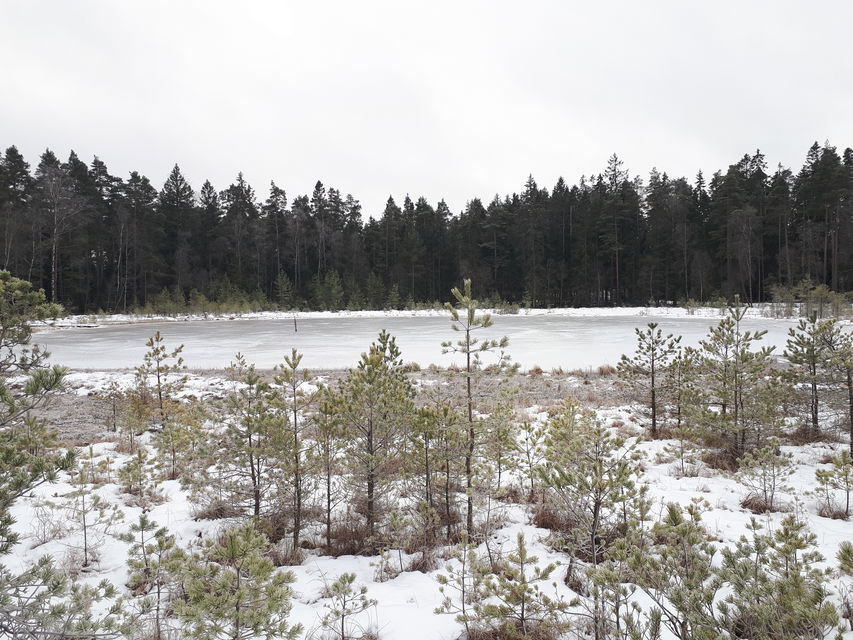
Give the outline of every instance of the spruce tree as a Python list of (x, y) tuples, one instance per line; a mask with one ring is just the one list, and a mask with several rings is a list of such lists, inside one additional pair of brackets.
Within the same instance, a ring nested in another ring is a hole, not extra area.
[(278, 305), (280, 310), (290, 310), (294, 305), (294, 297), (293, 286), (290, 279), (284, 270), (279, 271), (273, 284), (273, 296), (275, 301)]

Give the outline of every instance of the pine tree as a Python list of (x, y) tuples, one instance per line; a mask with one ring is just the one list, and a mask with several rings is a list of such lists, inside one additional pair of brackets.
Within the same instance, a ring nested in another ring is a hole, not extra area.
[(153, 475), (153, 461), (149, 460), (146, 450), (140, 447), (118, 472), (118, 479), (124, 491), (129, 494), (138, 498), (143, 505), (147, 503), (149, 499), (154, 497), (156, 490), (156, 485)]
[(837, 558), (839, 562), (839, 568), (842, 573), (846, 575), (853, 575), (853, 542), (847, 541), (843, 541), (839, 546), (839, 550), (837, 554)]
[(829, 358), (828, 363), (835, 380), (835, 387), (840, 391), (843, 399), (838, 403), (846, 407), (848, 426), (850, 452), (853, 456), (853, 332), (844, 330), (836, 323), (824, 336), (824, 345)]
[(799, 385), (806, 386), (805, 398), (803, 404), (807, 407), (806, 420), (809, 435), (816, 438), (820, 432), (820, 426), (821, 390), (826, 387), (830, 379), (828, 368), (829, 353), (826, 346), (835, 328), (835, 320), (818, 320), (816, 314), (812, 314), (807, 320), (800, 320), (797, 328), (790, 328), (788, 332), (789, 337), (783, 355), (793, 367), (787, 372), (786, 379), (791, 382), (793, 390), (799, 389)]
[(319, 473), (323, 487), (323, 521), (325, 532), (325, 546), (327, 553), (331, 551), (333, 510), (341, 499), (341, 475), (338, 471), (341, 464), (339, 457), (346, 447), (345, 432), (342, 424), (336, 418), (336, 401), (333, 393), (324, 387), (318, 400), (319, 408), (313, 419), (314, 439), (317, 444), (317, 462), (319, 466)]
[[(70, 469), (75, 459), (74, 451), (60, 452), (55, 432), (44, 423), (29, 415), (32, 410), (45, 404), (53, 394), (61, 389), (66, 371), (63, 367), (47, 365), (48, 354), (30, 345), (32, 331), (30, 323), (59, 313), (60, 307), (47, 302), (43, 291), (34, 291), (30, 283), (11, 276), (7, 271), (0, 271), (0, 556), (10, 552), (19, 537), (10, 529), (14, 521), (9, 512), (14, 501), (35, 486), (55, 480), (59, 471)], [(9, 374), (26, 375), (24, 383), (18, 391), (6, 383)]]
[(740, 460), (740, 468), (736, 475), (737, 479), (749, 489), (749, 493), (742, 503), (757, 513), (779, 510), (780, 506), (776, 494), (790, 489), (785, 484), (785, 480), (795, 472), (796, 468), (792, 461), (792, 455), (783, 453), (779, 449), (779, 441), (770, 441), (767, 445), (759, 449), (745, 453)]
[(365, 500), (366, 538), (368, 549), (376, 550), (382, 513), (381, 502), (396, 472), (396, 461), (398, 449), (413, 417), (413, 387), (403, 373), (399, 350), (393, 337), (383, 331), (362, 357), (356, 369), (349, 372), (334, 395), (334, 404), (337, 418), (348, 442), (346, 459), (358, 488)]
[(290, 442), (288, 447), (289, 459), (282, 461), (288, 475), (292, 476), (293, 550), (295, 554), (300, 546), (300, 534), (302, 529), (303, 501), (306, 492), (304, 467), (309, 447), (304, 436), (306, 415), (306, 411), (315, 404), (317, 393), (311, 390), (310, 383), (311, 377), (309, 371), (299, 367), (303, 356), (294, 348), (289, 356), (284, 356), (284, 363), (278, 366), (274, 381), (281, 391), (281, 408), (289, 417), (288, 425)]
[(472, 605), (477, 602), (481, 592), (480, 585), (485, 574), (485, 570), (474, 546), (468, 538), (467, 533), (463, 531), (461, 542), (456, 548), (452, 557), (456, 561), (454, 565), (448, 564), (445, 567), (446, 574), (438, 574), (437, 579), (442, 600), (441, 606), (435, 609), (435, 614), (455, 614), (455, 620), (465, 626), (465, 637), (471, 637), (473, 627), (477, 620), (476, 611)]
[[(323, 603), (328, 612), (322, 618), (322, 626), (340, 640), (348, 640), (356, 637), (355, 625), (352, 621), (353, 617), (377, 605), (377, 601), (367, 597), (367, 587), (363, 585), (355, 587), (356, 574), (352, 573), (343, 573), (332, 584), (327, 586), (328, 602)], [(367, 634), (361, 633), (361, 637)]]
[(441, 413), (433, 407), (418, 408), (412, 424), (409, 449), (411, 455), (410, 462), (415, 493), (418, 497), (416, 512), (421, 520), (417, 528), (422, 533), (423, 549), (437, 538), (436, 529), (441, 520), (437, 506), (437, 492), (436, 488), (440, 466), (438, 449), (439, 445), (438, 428)]
[(185, 365), (183, 359), (180, 355), (183, 350), (183, 344), (170, 352), (165, 345), (162, 335), (158, 331), (145, 342), (149, 350), (145, 354), (143, 364), (136, 368), (137, 386), (150, 387), (154, 396), (156, 413), (155, 419), (157, 425), (162, 429), (171, 416), (176, 402), (174, 396), (182, 389), (186, 382)]
[(282, 464), (290, 458), (291, 437), (286, 430), (287, 416), (275, 407), (280, 397), (251, 365), (245, 365), (245, 360), (238, 354), (237, 376), (241, 386), (226, 397), (226, 413), (221, 417), (223, 429), (212, 436), (212, 466), (194, 482), (193, 498), (209, 511), (229, 513), (248, 513), (256, 518), (269, 514), (278, 495), (278, 491), (284, 482)]
[(129, 581), (127, 585), (131, 592), (145, 597), (140, 604), (141, 613), (139, 621), (151, 635), (152, 640), (162, 640), (166, 634), (170, 601), (175, 590), (173, 577), (170, 573), (170, 564), (176, 555), (175, 537), (169, 534), (166, 528), (160, 526), (143, 513), (139, 518), (121, 538), (125, 541), (131, 543), (128, 554)]
[(523, 533), (517, 533), (515, 548), (508, 555), (502, 571), (484, 575), (477, 585), (480, 599), (474, 606), (474, 617), (477, 623), (489, 628), (499, 630), (508, 637), (527, 638), (543, 637), (548, 638), (558, 637), (568, 631), (570, 627), (568, 615), (569, 607), (573, 604), (560, 597), (556, 592), (556, 583), (551, 585), (555, 593), (553, 597), (546, 595), (539, 584), (549, 581), (557, 565), (552, 563), (544, 567), (537, 566), (538, 558), (528, 553)]
[[(467, 430), (463, 414), (454, 408), (442, 389), (438, 388), (439, 396), (428, 398), (429, 405), (419, 411), (415, 424), (414, 437), (422, 439), (422, 443), (416, 444), (414, 448), (416, 457), (420, 453), (424, 458), (423, 471), (425, 503), (422, 513), (429, 532), (434, 525), (436, 535), (439, 526), (443, 526), (447, 543), (453, 538), (453, 530), (459, 521), (457, 501), (458, 487), (462, 485), (461, 478), (463, 474), (464, 446)], [(433, 521), (433, 511), (437, 521)]]
[(748, 527), (750, 535), (741, 537), (734, 547), (723, 547), (717, 577), (726, 585), (728, 593), (717, 605), (718, 613), (716, 617), (719, 630), (728, 636), (761, 640), (792, 640), (807, 637), (824, 637), (838, 622), (835, 607), (827, 600), (828, 592), (825, 586), (829, 572), (817, 567), (824, 558), (815, 550), (816, 536), (808, 531), (804, 522), (792, 514), (783, 519), (780, 526), (772, 535), (762, 533), (762, 526), (753, 519)]
[(87, 209), (86, 199), (78, 192), (72, 172), (73, 164), (80, 161), (72, 151), (68, 163), (60, 163), (52, 153), (46, 152), (42, 156), (36, 175), (36, 206), (42, 220), (43, 228), (49, 241), (49, 293), (51, 302), (59, 302), (64, 298), (59, 290), (60, 274), (63, 241), (74, 228), (81, 224), (83, 216)]
[(709, 436), (715, 436), (724, 444), (733, 458), (738, 460), (747, 450), (748, 443), (760, 447), (768, 436), (773, 436), (780, 426), (780, 419), (777, 410), (781, 400), (781, 390), (771, 371), (771, 355), (774, 347), (755, 347), (767, 331), (743, 331), (740, 326), (747, 310), (739, 305), (730, 308), (716, 327), (712, 327), (706, 340), (701, 341), (700, 365), (703, 393), (698, 406), (694, 406), (692, 418), (698, 423), (705, 426)]
[(81, 537), (81, 545), (73, 547), (83, 553), (80, 566), (85, 569), (100, 558), (98, 552), (105, 542), (108, 535), (112, 535), (118, 525), (124, 518), (124, 514), (116, 505), (112, 505), (85, 485), (79, 477), (75, 481), (76, 488), (60, 497), (60, 502), (55, 503), (55, 508), (60, 509), (63, 513), (73, 532), (78, 533)]
[(667, 379), (665, 373), (679, 353), (681, 337), (673, 338), (671, 333), (664, 337), (656, 322), (648, 323), (645, 332), (636, 327), (637, 346), (634, 357), (622, 356), (618, 366), (619, 377), (627, 382), (632, 389), (643, 397), (650, 417), (649, 433), (652, 438), (657, 437), (658, 421), (663, 408), (661, 404), (667, 390), (663, 387)]
[(546, 453), (547, 462), (542, 471), (543, 481), (551, 488), (554, 501), (564, 515), (565, 520), (573, 524), (571, 530), (558, 532), (563, 536), (559, 542), (577, 557), (595, 565), (602, 559), (607, 547), (607, 534), (628, 523), (633, 500), (641, 493), (634, 483), (640, 471), (636, 444), (628, 444), (623, 437), (613, 436), (597, 419), (583, 415), (573, 434), (562, 428), (561, 438), (552, 432)]
[(193, 397), (185, 401), (172, 403), (169, 418), (160, 430), (154, 432), (151, 442), (157, 452), (155, 465), (163, 479), (170, 480), (187, 477), (198, 471), (205, 459), (203, 448), (206, 438), (204, 431), (204, 423), (209, 414), (208, 407)]
[(817, 469), (815, 475), (825, 497), (824, 505), (828, 514), (832, 514), (834, 510), (834, 501), (831, 490), (841, 490), (844, 495), (844, 505), (843, 514), (845, 519), (850, 516), (850, 497), (853, 492), (853, 461), (850, 454), (845, 450), (831, 460), (832, 468), (828, 470)]
[(208, 541), (199, 555), (179, 555), (171, 562), (172, 570), (183, 585), (184, 597), (175, 601), (174, 610), (183, 625), (184, 637), (196, 640), (246, 640), (259, 637), (295, 639), (302, 632), (301, 625), (289, 625), (287, 619), (290, 612), (292, 591), (289, 585), (294, 581), (293, 573), (277, 571), (272, 562), (266, 555), (269, 549), (269, 542), (251, 522), (223, 533), (216, 542)]
[(509, 360), (503, 351), (508, 345), (508, 338), (484, 340), (475, 336), (477, 332), (492, 327), (491, 314), (478, 315), (479, 302), (472, 297), (471, 279), (466, 279), (462, 290), (455, 288), (451, 291), (457, 303), (457, 308), (447, 302), (446, 308), (450, 312), (452, 330), (463, 333), (461, 340), (442, 342), (442, 353), (462, 354), (465, 359), (465, 392), (468, 430), (465, 448), (465, 469), (467, 502), (466, 531), (473, 536), (474, 516), (474, 467), (477, 444), (477, 426), (474, 415), (474, 390), (473, 386), (480, 364), (481, 355), (499, 350), (497, 368), (503, 367)]
[(716, 551), (711, 542), (712, 537), (701, 521), (702, 513), (709, 508), (697, 499), (685, 507), (674, 503), (667, 503), (664, 518), (654, 525), (652, 532), (653, 545), (649, 549), (637, 548), (632, 554), (630, 561), (632, 578), (653, 602), (665, 627), (679, 640), (715, 640), (717, 636), (713, 629), (714, 603), (719, 585), (714, 585), (713, 559)]
[(539, 477), (538, 470), (545, 460), (546, 449), (545, 451), (546, 430), (544, 425), (529, 421), (521, 423), (520, 432), (520, 451), (521, 467), (529, 486), (529, 499), (533, 500), (536, 494), (537, 481)]
[(104, 579), (94, 586), (80, 583), (70, 583), (69, 579), (54, 566), (53, 558), (44, 555), (33, 567), (16, 576), (0, 565), (0, 633), (9, 638), (35, 640), (54, 640), (92, 638), (107, 640), (126, 638), (132, 631), (134, 620), (123, 615), (123, 603), (117, 596), (116, 588)]
[[(29, 347), (31, 332), (29, 322), (53, 315), (57, 310), (57, 306), (48, 304), (42, 291), (33, 291), (30, 284), (0, 271), (0, 334), (3, 338), (0, 348), (0, 372), (17, 372), (28, 376), (20, 390), (11, 389), (0, 376), (0, 557), (11, 552), (18, 540), (10, 510), (15, 501), (36, 486), (56, 479), (59, 472), (72, 468), (75, 458), (74, 451), (60, 452), (54, 430), (29, 416), (28, 412), (45, 404), (50, 395), (61, 388), (65, 370), (61, 367), (47, 365), (47, 354)], [(96, 586), (70, 585), (68, 579), (55, 568), (52, 558), (43, 556), (34, 566), (16, 575), (0, 564), (0, 634), (13, 638), (44, 640), (71, 636), (90, 637), (95, 633), (104, 638), (117, 637), (126, 630), (119, 615), (121, 604), (101, 602), (113, 599), (116, 590), (105, 580)], [(94, 614), (92, 610), (96, 602), (103, 613)]]

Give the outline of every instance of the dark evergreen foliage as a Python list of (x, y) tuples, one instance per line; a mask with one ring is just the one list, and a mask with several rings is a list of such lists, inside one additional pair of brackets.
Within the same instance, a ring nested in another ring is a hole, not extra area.
[(549, 192), (529, 176), (520, 193), (486, 200), (474, 198), (455, 216), (443, 200), (435, 205), (406, 195), (400, 206), (392, 196), (377, 217), (364, 219), (357, 199), (318, 181), (312, 193), (291, 198), (274, 182), (263, 202), (242, 175), (220, 192), (207, 181), (196, 192), (176, 165), (159, 191), (146, 177), (134, 171), (125, 179), (112, 175), (97, 156), (88, 167), (72, 152), (65, 163), (47, 149), (33, 170), (13, 145), (0, 156), (0, 267), (45, 289), (51, 299), (77, 311), (181, 310), (188, 301), (205, 312), (208, 301), (227, 302), (235, 307), (324, 308), (380, 308), (446, 301), (451, 288), (467, 277), (477, 282), (484, 302), (510, 302), (542, 307), (641, 304), (740, 297), (749, 302), (769, 300), (807, 280), (839, 292), (853, 289), (853, 150), (813, 144), (797, 174), (782, 166), (771, 172), (758, 150), (707, 179), (700, 172), (693, 183), (653, 169), (647, 181), (631, 176), (615, 154), (601, 174), (583, 177), (572, 187), (561, 177)]

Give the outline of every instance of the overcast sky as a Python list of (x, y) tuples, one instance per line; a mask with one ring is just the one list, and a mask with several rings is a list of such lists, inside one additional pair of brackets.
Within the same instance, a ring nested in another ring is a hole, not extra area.
[(646, 175), (653, 166), (678, 176), (720, 169), (759, 147), (773, 167), (779, 162), (798, 169), (811, 142), (828, 140), (840, 149), (853, 145), (853, 2), (764, 1), (580, 2), (407, 2), (281, 2), (0, 0), (0, 147), (16, 144), (33, 166), (46, 146), (65, 159), (72, 148), (88, 163), (96, 153), (117, 176), (139, 169), (159, 188), (176, 161), (197, 191), (206, 177), (223, 190), (241, 169), (263, 200), (271, 178), (292, 196), (311, 191), (317, 179), (361, 199), (366, 214), (380, 214), (387, 196), (424, 195), (433, 204), (444, 197), (456, 213), (469, 199), (519, 191), (528, 173), (549, 189), (561, 174), (570, 182), (604, 170), (608, 156), (617, 152), (632, 173)]

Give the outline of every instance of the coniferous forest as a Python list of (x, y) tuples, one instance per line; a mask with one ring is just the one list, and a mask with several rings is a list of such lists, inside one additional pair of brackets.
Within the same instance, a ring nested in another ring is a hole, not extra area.
[(380, 309), (443, 301), (462, 278), (472, 278), (488, 300), (536, 307), (626, 305), (739, 297), (748, 302), (786, 299), (804, 282), (843, 292), (853, 283), (853, 151), (815, 143), (806, 153), (802, 168), (771, 167), (758, 150), (710, 176), (674, 177), (656, 169), (647, 177), (632, 175), (615, 154), (604, 169), (569, 184), (562, 177), (549, 189), (528, 176), (520, 193), (472, 198), (461, 212), (453, 212), (443, 200), (435, 203), (409, 193), (399, 202), (390, 196), (383, 211), (363, 211), (357, 198), (318, 181), (311, 195), (287, 193), (284, 183), (257, 190), (239, 173), (231, 185), (190, 184), (177, 164), (161, 186), (135, 170), (125, 177), (115, 176), (97, 156), (88, 165), (73, 152), (64, 162), (48, 149), (33, 167), (13, 145), (4, 152), (0, 166), (0, 267), (44, 289), (49, 299), (77, 312), (194, 309), (219, 301), (245, 308)]

